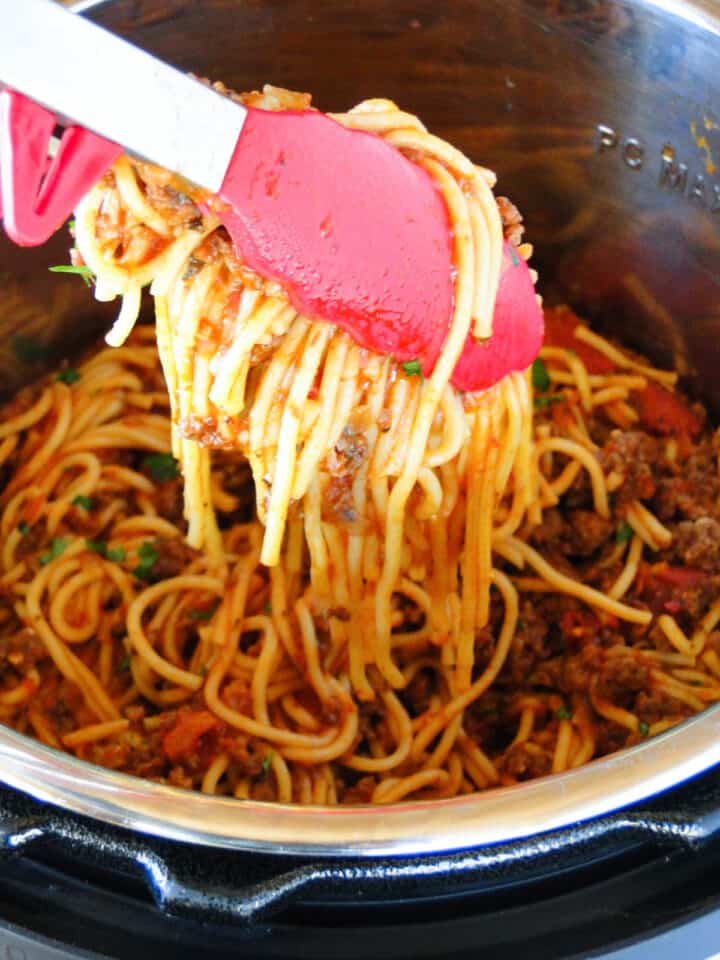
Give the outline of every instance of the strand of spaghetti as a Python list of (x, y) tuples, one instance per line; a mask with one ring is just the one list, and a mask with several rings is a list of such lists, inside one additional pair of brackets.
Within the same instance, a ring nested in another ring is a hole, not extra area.
[(46, 466), (63, 442), (66, 436), (72, 416), (72, 399), (70, 389), (63, 383), (55, 382), (51, 389), (54, 395), (53, 400), (53, 416), (48, 418), (48, 422), (45, 428), (45, 436), (32, 457), (22, 465), (4, 491), (1, 499), (5, 499), (19, 488), (26, 484), (29, 479), (36, 476), (42, 468)]
[(642, 558), (643, 544), (643, 540), (637, 536), (633, 536), (627, 555), (625, 565), (621, 573), (608, 591), (608, 596), (614, 600), (620, 600), (625, 594), (633, 582), (637, 574), (640, 562)]
[[(118, 720), (118, 711), (89, 668), (69, 650), (48, 624), (42, 612), (41, 599), (51, 575), (64, 558), (61, 557), (48, 563), (34, 578), (29, 585), (26, 597), (27, 613), (27, 626), (31, 627), (39, 636), (60, 673), (80, 690), (88, 706), (100, 720)], [(80, 549), (80, 543), (71, 545), (67, 552)]]
[(575, 338), (588, 344), (608, 358), (613, 364), (624, 369), (632, 369), (649, 379), (655, 380), (669, 387), (673, 387), (677, 381), (677, 374), (670, 371), (664, 371), (638, 363), (630, 358), (599, 335), (592, 332), (585, 325), (579, 325), (572, 331)]
[(52, 387), (46, 387), (32, 406), (26, 411), (0, 424), (0, 438), (6, 438), (13, 434), (17, 434), (39, 422), (46, 415), (53, 405), (54, 395)]
[(443, 770), (428, 770), (420, 771), (407, 777), (397, 778), (389, 778), (383, 781), (376, 787), (371, 799), (371, 803), (384, 803), (388, 804), (398, 802), (412, 793), (432, 785), (446, 782), (448, 778), (447, 772)]
[(170, 401), (171, 421), (171, 446), (173, 456), (177, 459), (180, 455), (180, 440), (177, 428), (179, 417), (177, 393), (178, 393), (178, 380), (176, 366), (174, 362), (172, 336), (172, 331), (167, 298), (158, 294), (155, 298), (156, 335), (158, 351)]
[(271, 617), (257, 615), (244, 619), (243, 630), (251, 631), (256, 630), (260, 631), (262, 636), (262, 648), (252, 675), (251, 688), (253, 704), (253, 714), (258, 721), (266, 724), (270, 723), (267, 705), (267, 690), (271, 676), (278, 661), (279, 645), (277, 635)]
[(408, 757), (412, 742), (412, 726), (406, 711), (396, 695), (390, 690), (383, 690), (380, 696), (388, 712), (388, 716), (392, 718), (395, 726), (396, 747), (394, 751), (386, 756), (376, 757), (367, 757), (354, 753), (349, 757), (342, 759), (343, 765), (353, 769), (371, 773), (385, 772), (401, 765)]
[(343, 714), (341, 725), (334, 740), (327, 745), (311, 747), (283, 746), (283, 754), (287, 760), (294, 760), (300, 763), (320, 764), (335, 760), (344, 755), (350, 748), (356, 738), (359, 722), (358, 712), (354, 704), (348, 698), (343, 687), (332, 677), (329, 682), (333, 688), (333, 693), (341, 704), (341, 710)]
[(467, 734), (461, 731), (458, 740), (458, 744), (461, 750), (468, 760), (470, 760), (481, 776), (485, 784), (497, 784), (499, 781), (499, 776), (494, 764), (490, 759)]
[(474, 656), (475, 626), (478, 599), (477, 594), (480, 579), (478, 568), (481, 561), (481, 551), (490, 549), (490, 544), (482, 544), (480, 538), (481, 517), (480, 508), (485, 468), (485, 454), (488, 446), (490, 426), (487, 409), (482, 405), (475, 413), (471, 435), (467, 476), (465, 533), (462, 566), (462, 581), (460, 631), (455, 655), (456, 683), (459, 689), (466, 689), (470, 684)]
[(508, 541), (513, 549), (554, 589), (583, 601), (590, 605), (631, 623), (648, 624), (652, 618), (650, 611), (634, 608), (621, 603), (596, 590), (561, 573), (555, 569), (532, 547), (512, 536)]
[(672, 541), (672, 533), (638, 500), (634, 500), (627, 508), (627, 521), (636, 533), (654, 550), (669, 546)]
[(187, 589), (197, 589), (207, 591), (222, 597), (224, 593), (224, 582), (218, 578), (205, 575), (181, 575), (160, 582), (146, 589), (133, 600), (127, 611), (127, 627), (129, 641), (139, 656), (158, 674), (171, 682), (192, 691), (198, 690), (202, 685), (202, 678), (186, 670), (178, 668), (157, 654), (145, 634), (142, 624), (142, 617), (147, 608), (167, 594)]
[(468, 436), (468, 429), (460, 396), (449, 383), (443, 391), (440, 402), (440, 408), (442, 412), (444, 431), (441, 443), (427, 450), (423, 462), (425, 467), (437, 467), (454, 459)]
[(390, 101), (380, 101), (387, 104), (387, 109), (375, 110), (361, 110), (362, 104), (345, 113), (329, 113), (328, 116), (345, 126), (351, 128), (376, 133), (381, 135), (394, 128), (410, 128), (424, 131), (425, 127), (416, 116), (400, 110)]
[(105, 339), (107, 344), (112, 347), (119, 347), (126, 341), (137, 320), (141, 303), (141, 287), (136, 284), (128, 284), (122, 296), (122, 304), (118, 315), (112, 327), (106, 335)]
[(310, 683), (321, 702), (328, 703), (333, 695), (330, 679), (324, 675), (320, 665), (317, 635), (312, 617), (304, 599), (299, 599), (295, 605), (295, 612), (299, 626), (305, 659), (307, 676)]
[(458, 735), (462, 725), (462, 715), (458, 715), (450, 721), (443, 732), (437, 744), (423, 766), (424, 769), (441, 768), (447, 763), (452, 750), (454, 749)]
[(411, 756), (418, 757), (447, 724), (455, 717), (459, 715), (491, 686), (501, 669), (509, 653), (517, 622), (518, 612), (518, 594), (511, 582), (503, 573), (495, 569), (492, 573), (492, 582), (500, 591), (505, 607), (503, 623), (495, 649), (489, 663), (481, 675), (468, 689), (456, 696), (446, 704), (420, 728), (413, 742)]
[(488, 622), (490, 606), (490, 588), (492, 569), (492, 521), (495, 503), (496, 478), (495, 473), (498, 457), (498, 424), (497, 395), (494, 389), (488, 392), (488, 416), (486, 445), (478, 508), (479, 519), (478, 540), (479, 550), (475, 583), (470, 585), (470, 589), (474, 591), (476, 604), (474, 622), (474, 628), (483, 629)]
[(230, 763), (230, 756), (226, 753), (220, 753), (212, 762), (204, 774), (200, 787), (200, 792), (204, 794), (211, 795), (217, 794), (220, 781), (227, 771)]
[(323, 355), (335, 329), (329, 325), (317, 325), (309, 332), (307, 340), (304, 344), (299, 368), (296, 373), (282, 417), (275, 467), (267, 513), (267, 523), (260, 561), (269, 567), (278, 563), (295, 474), (297, 455), (296, 451), (300, 425), (300, 411), (315, 377)]
[(538, 441), (535, 450), (536, 463), (545, 452), (558, 452), (578, 460), (585, 468), (590, 476), (595, 510), (602, 517), (609, 518), (609, 509), (605, 479), (602, 469), (597, 459), (581, 445), (562, 437), (548, 437)]
[(249, 365), (249, 356), (252, 349), (268, 332), (273, 323), (282, 315), (288, 326), (296, 314), (282, 299), (270, 298), (259, 302), (260, 295), (258, 291), (246, 290), (241, 297), (235, 322), (232, 341), (220, 358), (209, 395), (210, 401), (230, 415), (240, 414), (245, 404), (245, 386)]
[(557, 738), (552, 763), (552, 773), (558, 773), (567, 769), (569, 765), (569, 755), (573, 732), (571, 721), (564, 719), (559, 722)]
[(393, 662), (390, 650), (390, 627), (389, 616), (391, 596), (400, 567), (403, 522), (407, 500), (415, 483), (425, 450), (428, 435), (442, 393), (451, 375), (466, 339), (470, 324), (473, 299), (472, 268), (474, 253), (466, 201), (455, 181), (439, 164), (426, 159), (425, 166), (436, 179), (446, 201), (454, 227), (455, 261), (458, 270), (454, 313), (447, 339), (430, 378), (423, 383), (421, 398), (412, 432), (412, 442), (407, 454), (405, 465), (390, 494), (385, 525), (385, 555), (382, 573), (376, 589), (376, 654), (378, 667), (390, 686), (401, 686), (402, 675)]
[(658, 617), (657, 622), (659, 626), (672, 646), (681, 653), (686, 655), (693, 656), (693, 646), (672, 616), (667, 614), (663, 614)]
[(158, 213), (146, 199), (139, 187), (134, 169), (129, 160), (126, 156), (122, 156), (114, 164), (112, 170), (117, 188), (122, 200), (134, 217), (162, 237), (170, 236), (170, 230), (164, 217)]
[(290, 772), (284, 759), (280, 753), (276, 751), (272, 753), (270, 765), (271, 770), (275, 779), (277, 792), (277, 800), (282, 803), (290, 803), (293, 799), (293, 793), (292, 778)]
[[(227, 598), (222, 605), (216, 620), (217, 636), (224, 641), (219, 655), (213, 664), (206, 679), (203, 692), (209, 709), (217, 716), (231, 726), (251, 735), (259, 737), (270, 742), (285, 745), (296, 745), (303, 748), (322, 747), (333, 741), (338, 730), (332, 727), (317, 736), (299, 734), (267, 724), (258, 722), (225, 704), (220, 697), (219, 686), (237, 650), (238, 637), (235, 631), (231, 630), (228, 615), (233, 598), (228, 602)], [(242, 564), (238, 572), (234, 592), (241, 598), (234, 603), (239, 609), (243, 604), (243, 598), (246, 594), (252, 562)]]
[(125, 718), (82, 727), (62, 737), (62, 742), (65, 747), (75, 748), (123, 733), (129, 729), (129, 721)]
[(556, 358), (565, 363), (572, 375), (580, 397), (583, 409), (589, 413), (593, 407), (591, 386), (586, 366), (578, 355), (569, 350), (559, 347), (545, 346), (541, 348), (540, 355), (541, 359)]
[(594, 710), (603, 717), (611, 722), (627, 729), (632, 733), (637, 733), (639, 726), (639, 721), (637, 716), (629, 711), (615, 705), (597, 694), (597, 676), (594, 676), (591, 681), (590, 696)]

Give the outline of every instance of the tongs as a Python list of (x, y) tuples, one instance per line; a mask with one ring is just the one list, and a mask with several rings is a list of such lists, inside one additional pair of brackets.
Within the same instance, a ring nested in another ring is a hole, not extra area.
[[(0, 0), (0, 211), (8, 237), (20, 245), (41, 245), (66, 221), (77, 204), (124, 151), (159, 165), (221, 198), (213, 208), (229, 232), (242, 260), (261, 276), (281, 282), (298, 311), (338, 324), (363, 345), (405, 361), (419, 359), (428, 373), (423, 346), (438, 341), (437, 330), (447, 330), (453, 310), (453, 242), (445, 203), (429, 174), (375, 134), (348, 129), (318, 111), (266, 111), (243, 106), (87, 20), (60, 7), (52, 0)], [(484, 345), (469, 340), (459, 368), (464, 389), (477, 389), (530, 362), (542, 325), (528, 268), (520, 258), (507, 256), (495, 313), (495, 335)], [(54, 157), (48, 152), (56, 128), (64, 128)]]

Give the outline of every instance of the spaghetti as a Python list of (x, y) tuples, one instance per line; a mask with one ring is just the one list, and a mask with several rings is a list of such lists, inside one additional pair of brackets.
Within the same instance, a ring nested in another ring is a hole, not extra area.
[[(278, 289), (245, 271), (218, 222), (169, 175), (124, 157), (83, 203), (76, 216), (77, 251), (96, 274), (99, 298), (124, 297), (108, 348), (20, 395), (1, 418), (0, 720), (53, 746), (109, 767), (209, 793), (300, 803), (386, 802), (453, 796), (571, 768), (673, 725), (719, 697), (720, 544), (713, 552), (719, 490), (716, 450), (701, 413), (674, 390), (674, 378), (591, 332), (565, 307), (547, 312), (548, 342), (532, 370), (514, 373), (483, 394), (459, 393), (448, 381), (470, 327), (486, 331), (492, 311), (503, 229), (519, 244), (518, 218), (491, 198), (491, 178), (386, 101), (371, 101), (338, 119), (380, 133), (424, 163), (442, 188), (454, 221), (458, 270), (455, 318), (433, 376), (361, 349), (342, 331), (296, 314)], [(308, 101), (273, 90), (244, 98), (255, 105), (306, 107)], [(135, 324), (143, 285), (155, 297), (156, 329)]]

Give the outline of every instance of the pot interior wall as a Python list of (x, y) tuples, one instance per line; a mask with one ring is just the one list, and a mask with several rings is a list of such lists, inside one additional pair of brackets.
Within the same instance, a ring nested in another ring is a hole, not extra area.
[[(320, 109), (339, 110), (370, 96), (386, 96), (421, 116), (429, 127), (499, 174), (498, 192), (512, 197), (524, 214), (546, 300), (567, 300), (661, 363), (676, 365), (717, 412), (720, 408), (719, 345), (720, 219), (720, 111), (720, 39), (717, 25), (699, 3), (677, 3), (672, 14), (651, 3), (598, 0), (454, 0), (440, 5), (432, 0), (351, 0), (340, 5), (333, 0), (254, 0), (242, 4), (232, 0), (119, 0), (83, 6), (98, 21), (183, 68), (249, 90), (266, 82), (311, 91)], [(38, 251), (17, 250), (0, 238), (0, 374), (6, 391), (40, 373), (54, 358), (88, 341), (108, 322), (109, 310), (96, 305), (78, 279), (48, 274), (47, 265), (66, 261), (69, 239), (64, 235)]]

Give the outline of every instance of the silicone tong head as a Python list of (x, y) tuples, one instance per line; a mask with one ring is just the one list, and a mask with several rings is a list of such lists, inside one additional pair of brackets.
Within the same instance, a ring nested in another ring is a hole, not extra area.
[(36, 246), (45, 242), (70, 216), (75, 207), (123, 152), (121, 147), (78, 126), (69, 126), (64, 130), (55, 157), (50, 157), (50, 144), (57, 122), (53, 113), (15, 91), (3, 90), (0, 94), (0, 213), (6, 233), (17, 245)]

